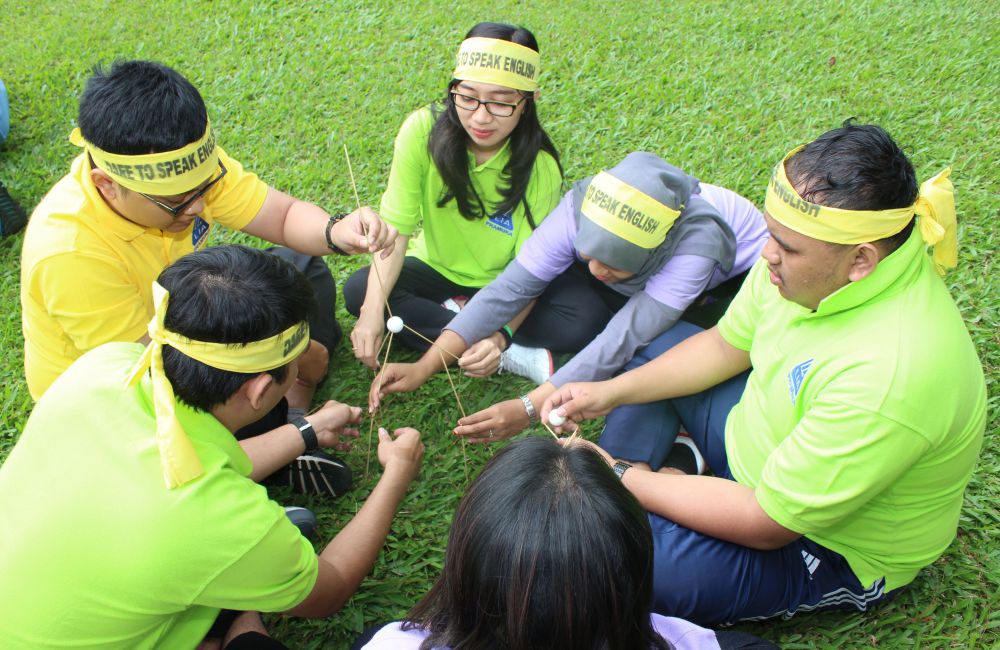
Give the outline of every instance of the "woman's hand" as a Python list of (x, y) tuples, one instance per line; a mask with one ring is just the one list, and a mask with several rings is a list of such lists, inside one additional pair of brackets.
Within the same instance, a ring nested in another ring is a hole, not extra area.
[(458, 421), (459, 426), (454, 429), (454, 435), (463, 436), (470, 443), (483, 443), (496, 442), (506, 439), (523, 431), (530, 423), (529, 418), (521, 399), (513, 399), (500, 402), (480, 411), (463, 418)]
[(465, 351), (457, 363), (466, 376), (479, 378), (489, 376), (497, 372), (499, 368), (501, 354), (505, 346), (504, 337), (498, 332), (477, 342)]
[(381, 305), (375, 314), (366, 313), (363, 309), (350, 335), (353, 350), (355, 357), (368, 367), (377, 370), (378, 362), (377, 356), (385, 333), (385, 324), (382, 319), (382, 310)]

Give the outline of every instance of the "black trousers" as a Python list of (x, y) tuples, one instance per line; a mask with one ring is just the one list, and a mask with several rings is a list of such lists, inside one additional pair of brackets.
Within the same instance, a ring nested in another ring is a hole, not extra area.
[[(603, 330), (611, 318), (627, 301), (627, 297), (615, 292), (591, 276), (584, 264), (578, 262), (552, 281), (538, 299), (529, 316), (514, 335), (514, 342), (531, 347), (544, 347), (555, 353), (575, 353), (582, 349)], [(399, 277), (389, 297), (389, 305), (393, 314), (401, 317), (407, 325), (433, 341), (456, 314), (440, 306), (446, 299), (456, 296), (472, 297), (480, 289), (455, 284), (418, 258), (407, 256)], [(357, 317), (365, 297), (370, 267), (365, 267), (352, 274), (345, 284), (343, 290), (346, 310)], [(397, 337), (406, 347), (423, 352), (430, 346), (425, 341), (405, 329)]]
[[(317, 304), (317, 310), (309, 316), (310, 338), (324, 344), (332, 356), (334, 349), (342, 337), (342, 330), (335, 317), (337, 290), (331, 274), (323, 258), (306, 255), (283, 247), (268, 248), (268, 252), (289, 262), (305, 275), (313, 289)], [(235, 435), (237, 439), (241, 440), (267, 432), (287, 423), (288, 402), (283, 397), (276, 406), (260, 420), (238, 430)]]

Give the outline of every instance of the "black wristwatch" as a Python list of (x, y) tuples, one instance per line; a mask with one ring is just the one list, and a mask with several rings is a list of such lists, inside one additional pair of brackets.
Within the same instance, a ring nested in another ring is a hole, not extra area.
[(625, 472), (633, 466), (628, 463), (621, 461), (616, 461), (615, 465), (612, 468), (616, 476), (620, 479), (621, 481)]
[(304, 417), (297, 417), (290, 421), (299, 430), (305, 444), (305, 452), (313, 451), (319, 448), (318, 440), (312, 424), (307, 421)]
[(340, 255), (350, 255), (334, 243), (332, 239), (332, 229), (334, 225), (349, 215), (346, 213), (341, 213), (336, 215), (330, 216), (325, 232), (326, 242), (329, 249), (334, 252)]

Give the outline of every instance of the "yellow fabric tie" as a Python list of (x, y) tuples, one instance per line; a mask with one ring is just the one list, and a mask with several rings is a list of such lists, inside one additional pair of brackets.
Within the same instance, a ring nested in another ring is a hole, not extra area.
[(540, 54), (530, 48), (507, 40), (479, 37), (473, 37), (463, 41), (456, 57), (456, 66), (453, 72), (453, 78), (496, 85), (529, 92), (537, 90), (540, 70)]
[(94, 161), (95, 165), (124, 187), (137, 192), (161, 196), (168, 196), (187, 193), (210, 179), (219, 168), (219, 155), (211, 125), (207, 123), (205, 132), (200, 139), (173, 151), (136, 155), (125, 155), (106, 152), (84, 139), (79, 128), (75, 128), (70, 134), (70, 142), (77, 146), (85, 148)]
[(922, 184), (917, 199), (913, 205), (905, 208), (875, 211), (847, 210), (818, 205), (802, 198), (788, 180), (785, 171), (786, 162), (804, 147), (796, 147), (774, 169), (766, 193), (765, 210), (771, 217), (783, 225), (803, 235), (823, 241), (842, 244), (856, 244), (870, 242), (889, 237), (901, 231), (916, 214), (921, 235), (927, 245), (933, 247), (932, 258), (939, 273), (957, 265), (957, 221), (954, 199), (954, 188), (950, 178), (951, 169), (947, 168)]
[(169, 489), (182, 485), (202, 475), (205, 469), (176, 416), (174, 390), (164, 372), (162, 350), (164, 345), (169, 345), (182, 354), (214, 368), (236, 372), (259, 373), (282, 367), (298, 357), (309, 345), (309, 325), (303, 321), (272, 337), (245, 344), (217, 343), (196, 341), (167, 330), (163, 323), (169, 302), (169, 292), (155, 281), (153, 285), (154, 316), (147, 327), (151, 341), (125, 381), (127, 386), (134, 386), (149, 369), (151, 373), (154, 409), (156, 417), (156, 438), (161, 458), (165, 483)]

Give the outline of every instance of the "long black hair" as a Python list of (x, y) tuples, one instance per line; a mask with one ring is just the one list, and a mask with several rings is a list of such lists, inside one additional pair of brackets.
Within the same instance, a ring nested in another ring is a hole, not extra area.
[[(524, 204), (526, 217), (533, 230), (537, 226), (525, 196), (537, 155), (542, 149), (553, 157), (562, 172), (558, 151), (538, 120), (537, 109), (533, 93), (521, 91), (525, 106), (517, 124), (509, 137), (510, 158), (502, 173), (509, 181), (509, 185), (498, 188), (502, 199), (498, 206), (487, 206), (472, 185), (468, 168), (468, 150), (469, 138), (460, 122), (450, 92), (460, 80), (452, 79), (446, 96), (432, 107), (436, 117), (429, 139), (428, 148), (446, 189), (438, 201), (438, 206), (442, 207), (452, 200), (456, 202), (460, 215), (469, 220), (481, 219), (493, 211), (502, 214), (514, 211), (520, 202)], [(507, 40), (538, 51), (538, 44), (533, 34), (528, 29), (500, 23), (485, 22), (476, 24), (464, 38), (480, 37)]]
[(403, 629), (424, 629), (430, 633), (420, 650), (446, 646), (456, 650), (522, 650), (545, 648), (556, 650), (629, 650), (670, 647), (651, 624), (653, 546), (646, 513), (594, 450), (581, 446), (564, 448), (553, 440), (537, 437), (515, 442), (494, 456), (465, 494), (453, 519), (443, 572), (426, 596), (411, 610)]

